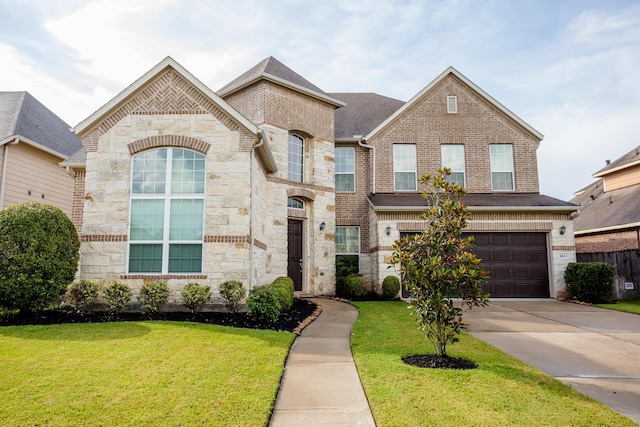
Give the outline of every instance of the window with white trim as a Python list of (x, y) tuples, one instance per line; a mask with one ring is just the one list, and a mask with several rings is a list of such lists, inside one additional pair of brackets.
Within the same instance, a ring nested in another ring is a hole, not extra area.
[(447, 113), (456, 113), (458, 112), (457, 103), (457, 96), (447, 96)]
[(337, 192), (355, 192), (355, 147), (335, 147), (335, 187)]
[(359, 273), (360, 234), (360, 226), (336, 226), (335, 240), (336, 256), (336, 266), (338, 275), (347, 275), (353, 273)]
[(510, 144), (490, 144), (490, 158), (491, 170), (492, 190), (495, 191), (513, 191), (515, 187), (514, 184), (514, 173), (513, 146)]
[(128, 268), (129, 273), (153, 273), (157, 274), (180, 273), (201, 273), (202, 269), (205, 168), (205, 156), (190, 150), (174, 148), (162, 148), (144, 152), (133, 157), (132, 173)]
[(413, 144), (393, 144), (393, 151), (394, 173), (394, 187), (396, 191), (417, 191), (417, 177), (416, 146)]
[(303, 182), (304, 174), (304, 141), (302, 137), (294, 134), (289, 134), (288, 141), (288, 178), (290, 181)]
[(464, 145), (453, 144), (449, 145), (441, 145), (442, 167), (451, 169), (451, 174), (447, 177), (447, 181), (451, 183), (456, 183), (465, 188), (465, 156)]

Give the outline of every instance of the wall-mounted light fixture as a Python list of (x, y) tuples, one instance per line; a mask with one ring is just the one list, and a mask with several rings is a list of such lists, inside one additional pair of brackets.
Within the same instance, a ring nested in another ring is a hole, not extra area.
[(390, 236), (391, 232), (391, 226), (387, 226), (386, 229), (386, 235), (389, 236)]
[(562, 225), (559, 230), (560, 235), (564, 235), (566, 231), (566, 226)]
[(326, 225), (326, 224), (324, 221), (320, 224), (319, 228), (322, 232), (325, 229)]

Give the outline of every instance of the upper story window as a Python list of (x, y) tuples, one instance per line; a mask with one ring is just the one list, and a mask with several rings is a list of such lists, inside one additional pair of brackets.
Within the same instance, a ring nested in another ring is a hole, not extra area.
[(294, 134), (289, 134), (288, 141), (288, 178), (290, 181), (303, 182), (304, 172), (304, 141), (302, 137)]
[(491, 170), (492, 190), (494, 191), (512, 191), (515, 189), (514, 180), (513, 146), (509, 144), (490, 144), (490, 158)]
[(304, 209), (304, 202), (298, 199), (294, 198), (288, 198), (287, 202), (287, 206), (288, 208), (299, 209)]
[(396, 191), (417, 191), (417, 173), (416, 150), (416, 146), (413, 144), (393, 144), (394, 179), (395, 182), (394, 187)]
[(447, 113), (457, 113), (458, 111), (457, 100), (457, 96), (447, 96)]
[(187, 149), (169, 148), (162, 148), (140, 153), (133, 158), (132, 173), (128, 266), (129, 273), (202, 273), (202, 263), (205, 169), (205, 156)]
[(441, 145), (442, 167), (451, 169), (451, 174), (449, 175), (447, 180), (452, 183), (456, 183), (461, 186), (465, 187), (465, 156), (464, 145)]
[(337, 192), (355, 192), (355, 147), (335, 147), (335, 184)]

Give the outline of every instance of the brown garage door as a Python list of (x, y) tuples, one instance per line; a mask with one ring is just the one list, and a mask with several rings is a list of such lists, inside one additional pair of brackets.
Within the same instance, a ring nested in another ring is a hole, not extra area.
[(547, 254), (547, 241), (545, 233), (472, 233), (475, 237), (475, 246), (473, 250), (482, 261), (484, 268), (489, 271), (490, 276), (484, 287), (485, 292), (490, 293), (490, 297), (549, 297), (549, 284)]

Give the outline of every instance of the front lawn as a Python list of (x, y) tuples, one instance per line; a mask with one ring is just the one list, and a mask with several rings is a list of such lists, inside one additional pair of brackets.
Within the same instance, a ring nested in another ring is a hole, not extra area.
[(635, 299), (623, 300), (619, 300), (613, 304), (596, 304), (597, 307), (599, 307), (618, 311), (623, 312), (635, 314), (640, 314), (640, 297)]
[(106, 426), (171, 425), (252, 426), (266, 425), (275, 401), (285, 361), (295, 334), (284, 332), (243, 329), (192, 323), (150, 321), (39, 326), (16, 326), (0, 327), (0, 426), (44, 425), (49, 426)]
[(436, 426), (605, 426), (635, 426), (631, 420), (524, 363), (463, 332), (460, 342), (449, 347), (449, 356), (469, 358), (480, 366), (476, 369), (463, 371), (425, 369), (408, 365), (401, 361), (402, 356), (434, 352), (432, 346), (417, 328), (405, 302), (358, 302), (353, 304), (361, 311), (351, 339), (353, 355), (378, 427), (423, 425)]

